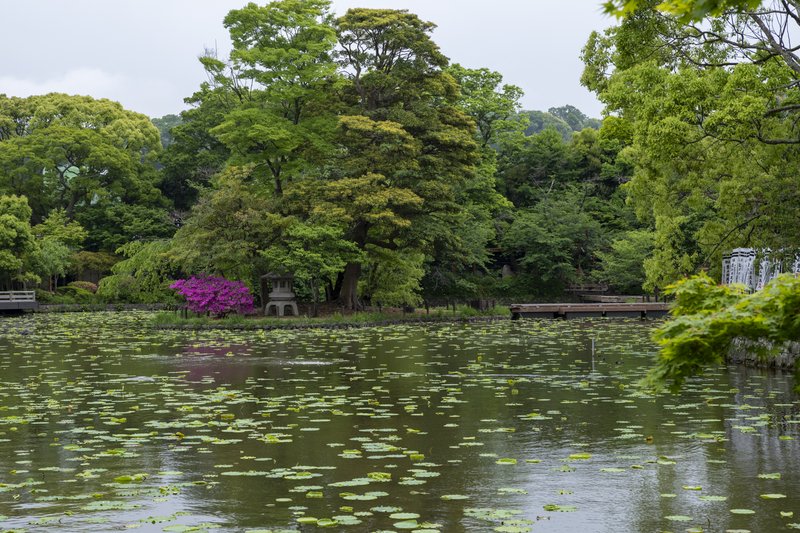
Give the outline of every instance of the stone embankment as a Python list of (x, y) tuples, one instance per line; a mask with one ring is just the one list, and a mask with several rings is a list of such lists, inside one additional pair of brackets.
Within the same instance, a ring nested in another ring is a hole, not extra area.
[(742, 339), (735, 341), (728, 354), (728, 362), (754, 367), (788, 369), (793, 369), (800, 355), (800, 342), (789, 342), (777, 348), (770, 343), (764, 342), (758, 342)]

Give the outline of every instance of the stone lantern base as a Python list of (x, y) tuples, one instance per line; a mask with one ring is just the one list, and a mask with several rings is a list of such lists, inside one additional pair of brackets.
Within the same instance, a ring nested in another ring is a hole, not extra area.
[(292, 300), (270, 300), (266, 305), (264, 309), (264, 315), (269, 317), (271, 308), (274, 307), (276, 316), (281, 317), (286, 316), (286, 309), (289, 308), (291, 312), (292, 316), (299, 316), (298, 306), (296, 302)]

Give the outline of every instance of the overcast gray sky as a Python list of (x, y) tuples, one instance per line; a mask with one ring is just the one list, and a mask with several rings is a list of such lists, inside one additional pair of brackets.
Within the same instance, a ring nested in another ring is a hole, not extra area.
[[(127, 108), (155, 117), (184, 110), (183, 98), (193, 93), (205, 77), (197, 59), (207, 46), (229, 51), (229, 39), (221, 21), (229, 10), (245, 6), (245, 0), (2, 0), (4, 49), (0, 56), (0, 93), (19, 97), (56, 91), (118, 100)], [(526, 93), (522, 104), (529, 109), (542, 109), (567, 104), (575, 105), (591, 116), (600, 116), (601, 104), (578, 83), (582, 67), (579, 54), (591, 30), (611, 26), (614, 21), (600, 12), (601, 0), (333, 0), (334, 10), (340, 14), (350, 7), (405, 8), (438, 25), (433, 37), (450, 60), (471, 68), (486, 67), (503, 73), (506, 82), (521, 86)]]

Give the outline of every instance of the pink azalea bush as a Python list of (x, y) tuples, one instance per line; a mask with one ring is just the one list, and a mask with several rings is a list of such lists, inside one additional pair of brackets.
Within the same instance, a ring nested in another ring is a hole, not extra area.
[(241, 314), (246, 314), (252, 312), (254, 308), (254, 301), (248, 288), (240, 281), (232, 281), (222, 277), (207, 276), (203, 275), (198, 277), (193, 276), (189, 279), (179, 279), (169, 286), (176, 291), (186, 299), (188, 310), (198, 313), (208, 313), (218, 316), (224, 316), (232, 311)]

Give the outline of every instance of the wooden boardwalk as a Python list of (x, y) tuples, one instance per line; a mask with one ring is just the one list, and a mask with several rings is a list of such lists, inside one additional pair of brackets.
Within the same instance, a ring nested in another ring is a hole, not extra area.
[(669, 310), (669, 305), (665, 303), (572, 303), (563, 304), (558, 303), (554, 304), (512, 304), (510, 308), (513, 320), (521, 318), (564, 318), (601, 317), (653, 318), (665, 316)]
[(5, 292), (0, 292), (0, 312), (7, 311), (12, 311), (37, 310), (39, 305), (36, 299), (34, 291), (7, 291)]

